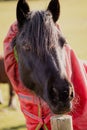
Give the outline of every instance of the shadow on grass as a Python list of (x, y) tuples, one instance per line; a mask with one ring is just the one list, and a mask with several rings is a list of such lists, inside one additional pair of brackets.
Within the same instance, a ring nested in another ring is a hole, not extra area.
[(24, 128), (26, 129), (26, 126), (24, 125), (20, 125), (18, 126), (6, 128), (1, 129), (3, 130), (18, 130)]

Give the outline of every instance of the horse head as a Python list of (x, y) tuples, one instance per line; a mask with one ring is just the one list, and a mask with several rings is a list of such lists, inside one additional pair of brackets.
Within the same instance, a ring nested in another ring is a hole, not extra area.
[(19, 30), (17, 35), (15, 39), (15, 44), (17, 52), (18, 58), (18, 64), (19, 72), (21, 79), (21, 80), (25, 86), (29, 89), (33, 91), (39, 96), (47, 102), (51, 109), (54, 113), (63, 113), (69, 111), (71, 107), (71, 101), (73, 97), (73, 90), (72, 86), (67, 77), (65, 66), (64, 51), (64, 44), (66, 44), (66, 40), (65, 39), (61, 33), (60, 29), (56, 26), (56, 23), (59, 17), (60, 13), (60, 5), (58, 0), (51, 0), (46, 10), (44, 11), (30, 11), (30, 9), (28, 3), (24, 0), (19, 0), (17, 6), (17, 14), (18, 30)]

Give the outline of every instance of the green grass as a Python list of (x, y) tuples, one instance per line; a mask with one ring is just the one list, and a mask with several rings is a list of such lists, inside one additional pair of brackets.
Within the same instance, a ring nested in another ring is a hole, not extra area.
[(19, 103), (17, 97), (16, 95), (15, 97), (16, 104), (17, 106), (17, 110), (12, 109), (7, 107), (8, 103), (8, 97), (9, 99), (8, 90), (8, 85), (6, 85), (0, 84), (0, 88), (2, 91), (2, 92), (4, 103), (3, 105), (0, 105), (0, 130), (26, 130), (25, 121), (24, 117), (19, 108)]
[[(68, 42), (75, 51), (77, 53), (78, 57), (83, 59), (87, 59), (87, 0), (61, 0), (61, 13), (59, 23), (61, 27), (61, 29)], [(25, 121), (23, 116), (19, 109), (15, 111), (7, 108), (8, 96), (8, 87), (9, 86), (1, 84), (0, 87), (2, 89), (4, 101), (4, 105), (0, 105), (0, 130), (26, 130), (25, 125)], [(10, 2), (5, 1), (1, 1), (0, 4), (0, 54), (4, 53), (3, 52), (3, 40), (6, 35), (10, 25), (16, 20), (15, 12), (16, 6), (17, 1), (8, 1)], [(47, 4), (50, 0), (31, 0), (30, 2), (30, 6), (32, 10), (35, 9), (35, 10), (40, 9), (45, 9)]]

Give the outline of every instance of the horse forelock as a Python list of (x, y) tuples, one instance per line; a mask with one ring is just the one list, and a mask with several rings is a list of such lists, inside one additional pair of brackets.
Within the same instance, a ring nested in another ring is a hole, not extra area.
[(55, 44), (58, 43), (58, 39), (57, 34), (58, 36), (57, 31), (57, 29), (53, 21), (51, 13), (47, 11), (36, 11), (38, 12), (33, 12), (29, 13), (28, 17), (27, 18), (26, 23), (23, 28), (22, 33), (23, 34), (24, 32), (24, 37), (25, 41), (31, 45), (33, 51), (37, 53), (37, 54), (44, 55), (46, 51), (47, 51), (52, 48), (55, 47)]

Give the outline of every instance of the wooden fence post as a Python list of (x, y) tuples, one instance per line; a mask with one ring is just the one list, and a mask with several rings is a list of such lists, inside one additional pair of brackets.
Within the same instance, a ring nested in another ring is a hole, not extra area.
[(72, 119), (72, 117), (68, 115), (61, 115), (59, 116), (55, 116), (51, 117), (51, 129), (54, 130), (73, 130)]

